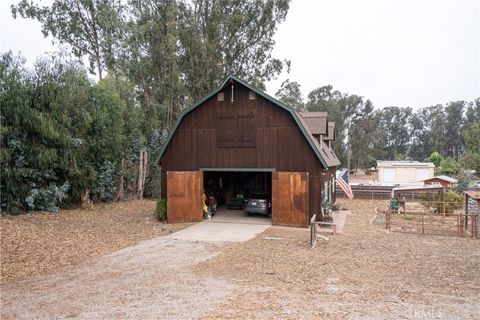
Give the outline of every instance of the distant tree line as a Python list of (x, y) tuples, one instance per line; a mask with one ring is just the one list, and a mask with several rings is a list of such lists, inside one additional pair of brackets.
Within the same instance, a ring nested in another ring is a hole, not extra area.
[[(0, 58), (1, 150), (0, 154), (1, 176), (1, 210), (9, 212), (24, 212), (28, 210), (53, 210), (78, 204), (89, 206), (92, 201), (103, 201), (142, 196), (157, 196), (160, 190), (156, 160), (161, 145), (181, 111), (219, 85), (228, 74), (235, 74), (264, 90), (264, 83), (290, 67), (290, 62), (271, 56), (274, 43), (273, 36), (279, 23), (285, 20), (289, 7), (289, 0), (241, 0), (237, 1), (181, 0), (158, 1), (150, 0), (55, 0), (48, 7), (29, 0), (22, 0), (12, 7), (12, 16), (37, 20), (41, 23), (43, 34), (52, 38), (65, 49), (49, 58), (38, 60), (33, 69), (26, 68), (24, 58), (9, 52), (3, 52)], [(89, 79), (89, 74), (97, 76), (98, 82)]]
[(434, 106), (422, 107), (415, 111), (411, 108), (395, 107), (388, 107), (381, 109), (375, 109), (371, 101), (355, 94), (342, 93), (334, 89), (329, 85), (320, 87), (310, 92), (305, 100), (302, 94), (300, 85), (296, 81), (285, 80), (275, 95), (278, 99), (300, 111), (327, 111), (330, 120), (335, 121), (337, 138), (333, 146), (343, 165), (347, 164), (348, 154), (350, 149), (351, 168), (365, 168), (375, 166), (377, 160), (418, 160), (422, 161), (436, 151), (440, 156), (459, 162), (462, 168), (480, 171), (480, 98), (470, 101), (453, 101), (444, 106), (439, 104)]

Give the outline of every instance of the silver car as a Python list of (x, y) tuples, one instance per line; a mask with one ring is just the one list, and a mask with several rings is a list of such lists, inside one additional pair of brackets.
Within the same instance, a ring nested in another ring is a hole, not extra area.
[(246, 215), (257, 214), (266, 215), (271, 217), (271, 198), (268, 193), (253, 192), (249, 195), (245, 204), (244, 211)]

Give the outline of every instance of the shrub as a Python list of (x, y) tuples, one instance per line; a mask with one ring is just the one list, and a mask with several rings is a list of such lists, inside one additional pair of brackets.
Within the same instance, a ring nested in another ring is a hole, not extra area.
[(158, 219), (156, 220), (162, 221), (166, 220), (167, 216), (167, 199), (161, 199), (157, 201), (157, 202), (155, 210), (155, 217)]
[(70, 186), (68, 182), (65, 182), (62, 186), (58, 186), (52, 183), (47, 187), (40, 188), (33, 184), (29, 196), (26, 197), (25, 201), (26, 205), (29, 210), (41, 210), (53, 212), (57, 212), (59, 209), (59, 203), (66, 197), (66, 193)]
[(434, 167), (439, 167), (442, 160), (443, 162), (444, 158), (441, 155), (441, 154), (435, 151), (429, 157), (425, 159), (425, 161), (430, 162), (431, 162), (436, 166)]
[(93, 185), (93, 193), (96, 193), (100, 201), (111, 201), (115, 196), (118, 191), (119, 171), (117, 167), (111, 162), (107, 160), (100, 166), (99, 170)]
[(448, 157), (441, 161), (440, 166), (440, 173), (445, 175), (454, 176), (458, 174), (460, 170), (458, 163), (453, 158), (449, 157)]
[(445, 196), (445, 202), (447, 202), (445, 209), (447, 213), (451, 213), (456, 209), (461, 209), (463, 205), (463, 196), (453, 191), (448, 191)]

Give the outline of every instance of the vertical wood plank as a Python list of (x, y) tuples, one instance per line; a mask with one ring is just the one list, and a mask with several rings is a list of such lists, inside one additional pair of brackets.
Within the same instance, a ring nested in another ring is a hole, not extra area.
[(272, 224), (276, 225), (280, 225), (300, 227), (307, 227), (308, 223), (308, 210), (309, 206), (308, 199), (308, 193), (309, 189), (308, 184), (308, 173), (304, 172), (274, 172), (272, 175)]
[(196, 171), (167, 171), (167, 223), (190, 222), (197, 222), (203, 220), (203, 216), (201, 198), (201, 194), (203, 182), (203, 173)]

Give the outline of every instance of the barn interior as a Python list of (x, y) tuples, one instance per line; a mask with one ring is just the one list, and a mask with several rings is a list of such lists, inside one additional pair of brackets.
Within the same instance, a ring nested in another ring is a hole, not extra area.
[[(272, 185), (272, 172), (218, 171), (204, 171), (204, 189), (207, 196), (214, 195), (217, 201), (218, 207), (218, 215), (226, 214), (230, 215), (241, 216), (245, 215), (243, 208), (246, 199), (260, 194), (265, 196), (271, 203)], [(270, 219), (269, 215), (257, 214), (252, 214), (252, 216)]]

